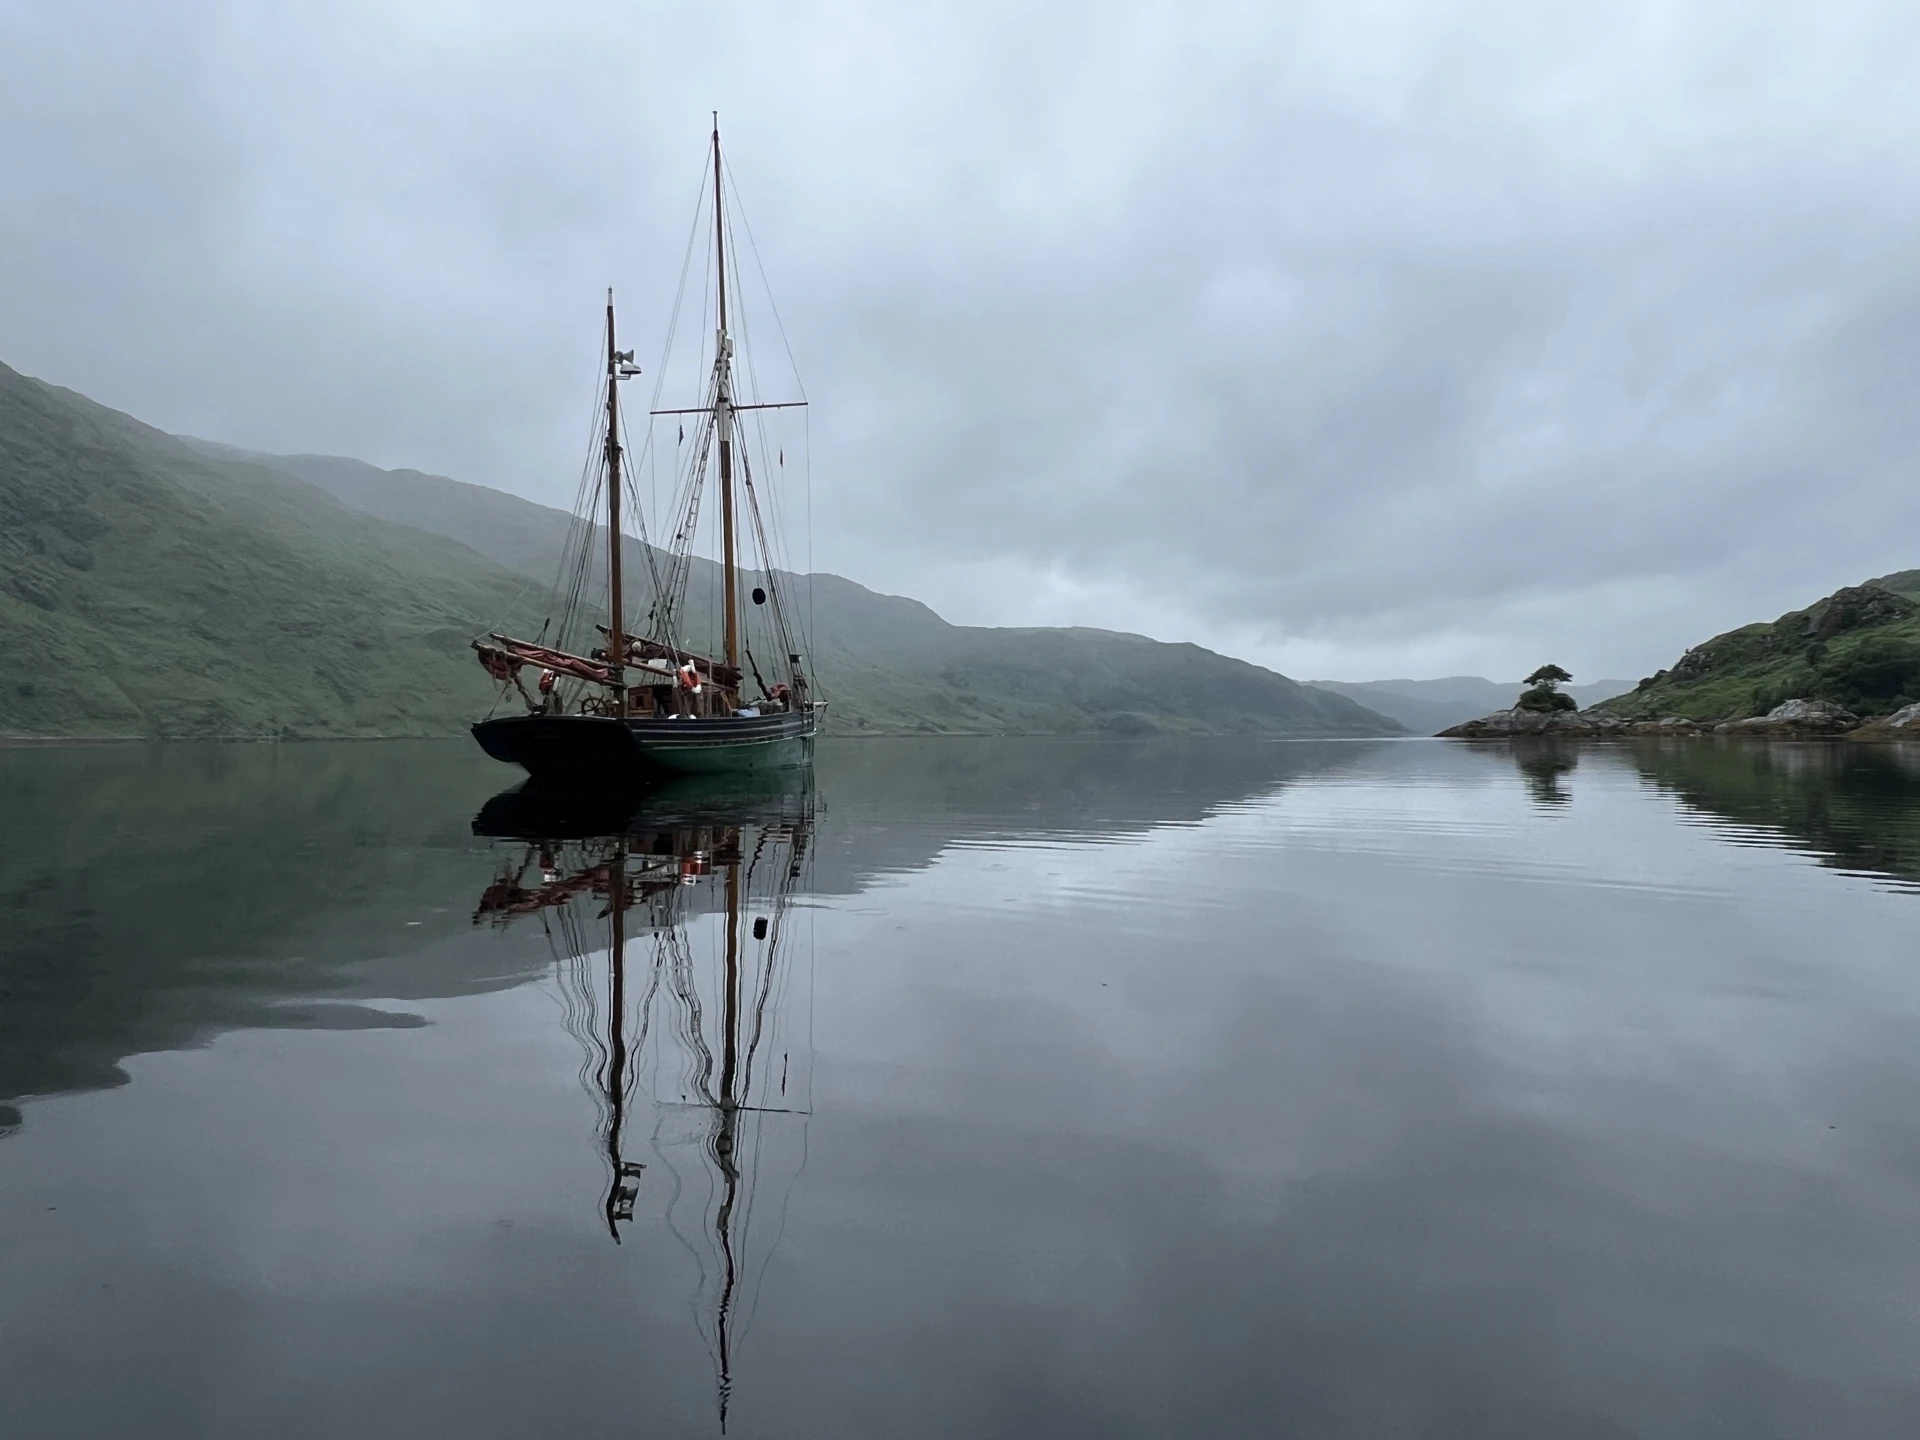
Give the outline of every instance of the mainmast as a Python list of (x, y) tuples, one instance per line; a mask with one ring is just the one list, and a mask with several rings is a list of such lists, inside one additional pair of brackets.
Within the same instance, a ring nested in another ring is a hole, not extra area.
[(714, 191), (714, 234), (716, 251), (718, 310), (716, 385), (714, 420), (719, 449), (724, 586), (724, 661), (730, 668), (739, 666), (735, 521), (731, 446), (732, 408), (730, 389), (731, 345), (728, 328), (720, 139), (715, 112), (712, 136)]

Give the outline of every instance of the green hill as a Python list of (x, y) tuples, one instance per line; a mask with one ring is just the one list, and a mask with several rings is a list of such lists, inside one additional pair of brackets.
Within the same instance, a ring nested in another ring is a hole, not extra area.
[(318, 489), (267, 466), (209, 457), (123, 415), (0, 366), (0, 735), (115, 735), (444, 734), (489, 703), (493, 688), (473, 663), (468, 642), (478, 623), (507, 614), (523, 580), (447, 539), (359, 515)]
[(1636, 689), (1591, 708), (1628, 719), (1651, 719), (1677, 714), (1700, 722), (1761, 716), (1788, 698), (1828, 699), (1866, 717), (1886, 715), (1920, 697), (1920, 572), (1908, 571), (1844, 588), (1802, 610), (1727, 632), (1687, 651), (1672, 667), (1640, 681)]
[[(269, 457), (169, 436), (75, 394), (0, 367), (0, 736), (139, 736), (397, 735), (455, 733), (497, 699), (467, 642), (488, 627), (538, 628), (569, 516), (483, 487), (331, 457)], [(843, 732), (1176, 732), (1308, 736), (1395, 735), (1399, 725), (1359, 705), (1201, 648), (1100, 631), (953, 627), (918, 601), (876, 594), (838, 576), (810, 576), (814, 661), (834, 729)], [(708, 591), (709, 567), (694, 572), (693, 595)]]

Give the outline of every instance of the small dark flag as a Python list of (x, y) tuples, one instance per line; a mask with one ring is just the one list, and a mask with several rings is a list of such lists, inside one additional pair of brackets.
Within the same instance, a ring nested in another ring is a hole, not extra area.
[(784, 451), (782, 446), (779, 452), (778, 460), (780, 465), (784, 466)]
[(684, 424), (679, 425), (679, 433), (676, 443), (677, 445), (684, 442)]

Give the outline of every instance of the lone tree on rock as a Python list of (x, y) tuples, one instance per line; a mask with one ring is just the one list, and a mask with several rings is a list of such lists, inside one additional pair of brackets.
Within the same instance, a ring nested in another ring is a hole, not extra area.
[(1557, 664), (1546, 664), (1535, 670), (1524, 682), (1529, 688), (1521, 694), (1516, 703), (1516, 708), (1534, 711), (1572, 711), (1578, 708), (1576, 700), (1558, 690), (1559, 685), (1572, 679), (1571, 674)]
[(1547, 664), (1539, 667), (1522, 682), (1531, 687), (1555, 690), (1560, 683), (1571, 682), (1572, 675), (1557, 664)]

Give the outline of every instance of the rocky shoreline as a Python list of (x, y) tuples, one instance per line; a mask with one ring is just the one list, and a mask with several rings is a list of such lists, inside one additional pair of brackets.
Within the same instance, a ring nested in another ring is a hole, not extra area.
[(1628, 720), (1602, 712), (1505, 710), (1440, 731), (1439, 738), (1498, 740), (1536, 736), (1598, 739), (1647, 736), (1728, 735), (1749, 738), (1820, 738), (1887, 741), (1920, 740), (1920, 704), (1910, 705), (1888, 716), (1866, 719), (1827, 701), (1792, 698), (1763, 716), (1715, 722), (1698, 722), (1676, 715), (1653, 720)]

